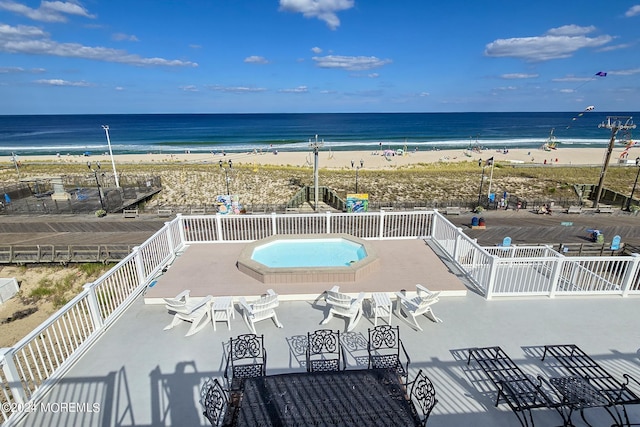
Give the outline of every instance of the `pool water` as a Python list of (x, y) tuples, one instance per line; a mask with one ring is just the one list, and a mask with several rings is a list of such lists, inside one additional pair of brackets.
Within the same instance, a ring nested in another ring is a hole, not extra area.
[(289, 240), (285, 239), (274, 241), (260, 246), (254, 249), (252, 254), (251, 259), (269, 267), (281, 268), (304, 267), (329, 267), (348, 266), (353, 262), (361, 260), (367, 256), (366, 250), (361, 244), (339, 238), (329, 239)]

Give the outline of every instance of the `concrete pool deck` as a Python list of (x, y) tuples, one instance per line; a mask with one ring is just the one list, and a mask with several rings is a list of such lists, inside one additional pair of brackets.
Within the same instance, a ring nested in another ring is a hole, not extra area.
[[(192, 297), (213, 296), (256, 297), (265, 293), (266, 289), (271, 288), (280, 295), (282, 300), (307, 300), (316, 298), (336, 283), (331, 281), (300, 283), (291, 283), (265, 284), (241, 272), (236, 265), (239, 255), (248, 243), (209, 243), (191, 245), (176, 259), (164, 275), (160, 277), (155, 285), (147, 290), (144, 300), (146, 304), (164, 303), (162, 298), (175, 296), (185, 289), (190, 289)], [(466, 296), (467, 288), (458, 277), (459, 272), (451, 270), (434, 251), (424, 239), (411, 239), (409, 240), (367, 240), (378, 254), (380, 266), (376, 271), (351, 283), (340, 283), (340, 291), (347, 293), (395, 292), (404, 289), (413, 293), (416, 284), (421, 284), (433, 291), (442, 291), (442, 296)]]

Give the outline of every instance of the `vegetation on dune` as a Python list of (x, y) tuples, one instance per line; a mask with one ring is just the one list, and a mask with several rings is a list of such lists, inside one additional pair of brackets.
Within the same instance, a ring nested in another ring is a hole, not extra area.
[[(164, 190), (151, 201), (149, 205), (211, 204), (216, 194), (226, 194), (227, 183), (231, 193), (238, 194), (245, 203), (279, 204), (288, 200), (297, 192), (301, 185), (313, 185), (313, 167), (236, 164), (226, 173), (215, 164), (207, 163), (176, 163), (157, 164), (143, 163), (118, 165), (120, 176), (143, 178), (150, 175), (157, 175), (161, 177)], [(428, 200), (437, 201), (472, 199), (478, 196), (482, 168), (475, 162), (431, 163), (421, 163), (408, 166), (388, 169), (359, 169), (358, 174), (358, 191), (368, 193), (371, 200), (383, 202)], [(543, 166), (522, 166), (514, 167), (508, 164), (496, 163), (493, 172), (492, 189), (496, 192), (506, 191), (523, 199), (538, 200), (547, 198), (564, 199), (576, 198), (573, 184), (597, 184), (600, 174), (600, 167), (572, 167), (555, 165)], [(356, 170), (351, 168), (331, 169), (320, 168), (320, 185), (332, 188), (342, 197), (355, 191)], [(86, 165), (70, 163), (66, 164), (35, 164), (24, 166), (21, 171), (22, 177), (44, 175), (87, 175)], [(635, 178), (636, 168), (611, 166), (608, 170), (604, 186), (625, 195), (630, 192)], [(8, 166), (0, 170), (0, 183), (15, 183), (15, 170)], [(485, 168), (485, 176), (489, 176), (490, 168)]]

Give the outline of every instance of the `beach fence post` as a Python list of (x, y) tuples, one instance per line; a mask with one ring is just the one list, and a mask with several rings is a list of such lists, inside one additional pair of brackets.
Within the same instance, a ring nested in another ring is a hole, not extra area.
[(272, 234), (272, 235), (276, 235), (277, 233), (277, 216), (275, 212), (272, 212), (271, 215)]
[(379, 228), (379, 239), (383, 239), (384, 235), (384, 227), (386, 211), (382, 210), (379, 213), (380, 217)]
[(224, 241), (223, 235), (222, 222), (222, 215), (218, 214), (216, 214), (215, 219), (216, 224), (217, 240), (220, 241)]
[[(7, 383), (2, 385), (8, 388), (11, 394), (12, 400), (7, 396), (7, 401), (17, 404), (22, 404), (26, 401), (24, 389), (21, 382), (19, 374), (14, 362), (14, 350), (11, 348), (0, 348), (0, 365)], [(3, 415), (11, 415), (10, 404), (8, 410), (4, 411), (7, 405), (2, 405), (2, 411)]]
[(562, 272), (566, 258), (564, 255), (560, 254), (555, 261), (555, 267), (552, 272), (550, 282), (549, 297), (553, 299), (556, 295)]
[(492, 299), (493, 295), (493, 291), (496, 279), (497, 271), (497, 265), (500, 259), (497, 255), (492, 255), (490, 259), (489, 270), (489, 275), (487, 283), (486, 292), (486, 299), (488, 300)]
[(326, 219), (326, 234), (331, 233), (331, 220), (332, 216), (330, 211), (326, 211), (326, 215), (325, 213)]
[(83, 286), (83, 290), (87, 295), (87, 300), (91, 318), (94, 323), (95, 330), (100, 330), (104, 324), (104, 321), (101, 315), (97, 297), (95, 292), (95, 288), (94, 283), (87, 283)]
[[(640, 254), (632, 253), (632, 261), (630, 266), (627, 270), (625, 276), (622, 281), (621, 288), (623, 297), (627, 297), (631, 291), (637, 291), (638, 289), (639, 274), (640, 258)], [(634, 289), (634, 284), (636, 285)]]

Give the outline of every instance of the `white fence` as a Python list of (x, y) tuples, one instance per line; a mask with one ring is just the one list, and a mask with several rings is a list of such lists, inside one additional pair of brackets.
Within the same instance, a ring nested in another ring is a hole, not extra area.
[(234, 241), (251, 241), (277, 234), (305, 234), (346, 233), (365, 239), (407, 239), (426, 238), (437, 246), (465, 273), (468, 280), (486, 297), (532, 295), (619, 295), (640, 294), (639, 276), (640, 256), (616, 257), (565, 257), (545, 246), (483, 248), (435, 211), (393, 212), (381, 211), (357, 214), (279, 214), (231, 216), (178, 216), (95, 282), (86, 284), (81, 293), (13, 347), (0, 350), (0, 423), (11, 425), (20, 418), (19, 405), (34, 400), (65, 374), (68, 369), (143, 291), (146, 287), (186, 244)]
[(19, 419), (24, 413), (22, 405), (44, 393), (57, 379), (61, 378), (68, 369), (124, 310), (133, 302), (146, 286), (171, 259), (182, 244), (178, 228), (179, 224), (175, 222), (164, 227), (113, 268), (93, 283), (86, 284), (82, 292), (13, 347), (0, 349), (0, 381), (2, 385), (0, 392), (0, 422), (10, 424)]

